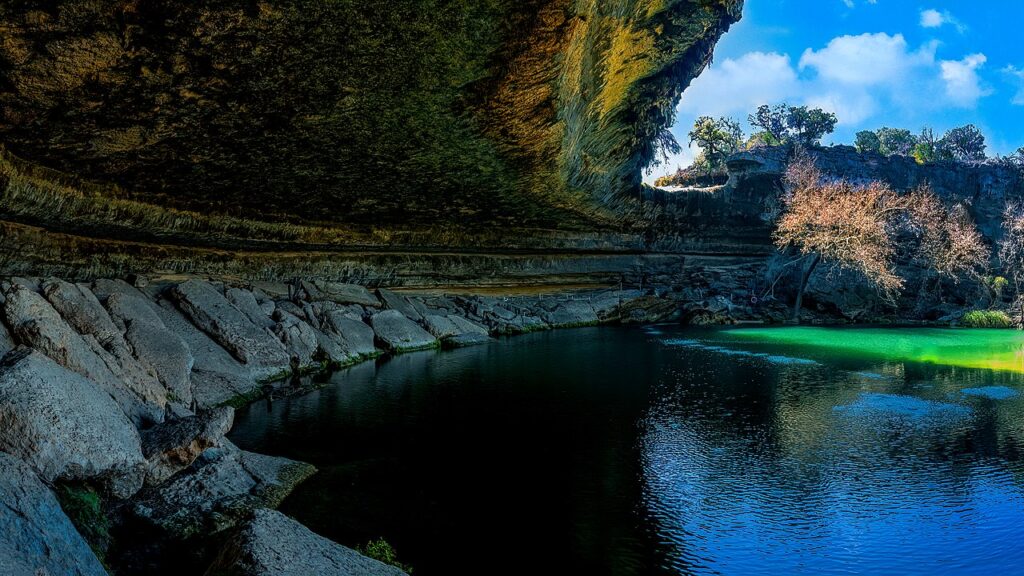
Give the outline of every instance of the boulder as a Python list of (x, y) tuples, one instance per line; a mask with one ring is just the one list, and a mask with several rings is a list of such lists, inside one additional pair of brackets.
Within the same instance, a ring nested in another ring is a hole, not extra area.
[(423, 325), (431, 335), (439, 339), (443, 339), (460, 334), (461, 332), (454, 322), (447, 317), (435, 314), (428, 314), (423, 316)]
[(276, 302), (276, 310), (282, 312), (290, 314), (304, 320), (307, 319), (306, 312), (304, 307), (290, 300), (283, 300)]
[(593, 307), (587, 301), (577, 300), (570, 300), (555, 303), (549, 306), (541, 305), (538, 309), (538, 314), (545, 322), (553, 327), (571, 327), (592, 325), (599, 323), (599, 318)]
[(399, 312), (406, 317), (415, 321), (422, 321), (422, 315), (415, 308), (406, 297), (386, 289), (381, 288), (377, 290), (377, 294), (383, 302), (386, 309), (395, 310)]
[(234, 417), (234, 410), (229, 407), (218, 407), (192, 416), (179, 419), (156, 426), (141, 433), (141, 443), (142, 453), (147, 463), (145, 483), (150, 486), (161, 484), (175, 474), (188, 467), (208, 448), (219, 446), (232, 426)]
[(113, 353), (115, 350), (127, 352), (127, 346), (123, 339), (121, 330), (115, 325), (107, 311), (96, 297), (88, 288), (57, 279), (48, 279), (43, 284), (43, 293), (52, 306), (58, 311), (65, 321), (81, 334), (92, 334), (104, 348)]
[(439, 343), (437, 339), (414, 322), (397, 310), (389, 309), (373, 315), (371, 319), (371, 324), (377, 340), (381, 342), (384, 347), (392, 351), (398, 352), (416, 350), (436, 347)]
[(7, 576), (106, 576), (106, 572), (96, 556), (65, 514), (55, 496), (38, 478), (27, 464), (10, 455), (0, 452), (0, 526), (0, 574)]
[(8, 352), (14, 349), (16, 345), (12, 337), (2, 322), (0, 322), (0, 358)]
[(265, 509), (258, 509), (253, 512), (252, 516), (226, 543), (208, 571), (207, 576), (226, 574), (237, 576), (296, 576), (319, 575), (344, 576), (401, 576), (405, 574), (402, 570), (367, 557), (349, 548), (342, 546), (316, 534), (296, 521), (279, 512)]
[(242, 364), (204, 332), (188, 321), (172, 303), (162, 299), (155, 308), (164, 325), (186, 343), (194, 359), (193, 365), (190, 375), (193, 397), (198, 408), (211, 408), (240, 396), (250, 394), (258, 385), (252, 371)]
[(113, 321), (125, 332), (124, 337), (139, 363), (154, 374), (166, 390), (169, 402), (186, 407), (194, 403), (190, 373), (195, 362), (188, 344), (178, 335), (167, 328), (160, 316), (157, 305), (137, 289), (123, 282), (110, 284), (98, 280), (93, 291), (99, 293), (99, 287), (103, 285), (103, 296), (97, 295), (104, 301)]
[(226, 299), (240, 311), (254, 324), (260, 327), (267, 328), (273, 327), (275, 323), (260, 305), (255, 296), (252, 292), (238, 288), (229, 288), (225, 293)]
[(459, 332), (459, 334), (477, 334), (485, 336), (489, 336), (489, 332), (487, 328), (475, 322), (454, 314), (448, 316), (448, 319), (455, 325)]
[[(141, 364), (132, 353), (120, 327), (115, 324), (108, 312), (93, 293), (86, 287), (55, 279), (49, 279), (43, 283), (43, 292), (51, 304), (70, 325), (82, 335), (91, 335), (109, 355), (101, 354), (107, 362), (108, 366), (118, 379), (129, 384), (146, 402), (164, 407), (168, 404), (167, 391), (154, 372)], [(108, 356), (112, 356), (115, 362), (111, 363)]]
[(277, 507), (292, 490), (317, 470), (311, 465), (283, 458), (260, 455), (240, 450), (225, 439), (221, 448), (209, 448), (188, 468), (161, 485), (144, 490), (132, 505), (131, 512), (141, 520), (159, 529), (172, 538), (184, 540), (191, 537), (208, 535), (232, 527), (257, 508)]
[(16, 337), (23, 343), (38, 350), (62, 366), (91, 380), (117, 401), (123, 411), (137, 424), (163, 421), (167, 395), (161, 396), (152, 389), (150, 382), (137, 381), (115, 373), (110, 366), (118, 367), (117, 360), (107, 353), (92, 335), (81, 335), (70, 327), (42, 295), (14, 283), (7, 289), (3, 312)]
[(275, 313), (276, 324), (273, 330), (284, 345), (289, 358), (297, 360), (297, 366), (304, 370), (318, 365), (317, 359), (320, 351), (320, 339), (316, 330), (306, 322), (295, 316), (279, 309)]
[(93, 382), (60, 366), (39, 352), (20, 349), (7, 355), (0, 364), (0, 449), (25, 460), (48, 482), (59, 480), (90, 480), (102, 482), (111, 494), (119, 498), (128, 498), (141, 487), (145, 467), (137, 431), (114, 400)]
[(307, 282), (303, 281), (300, 286), (306, 295), (307, 300), (312, 302), (329, 301), (341, 304), (354, 304), (373, 307), (378, 307), (382, 304), (371, 292), (364, 287), (359, 285), (320, 281)]
[(257, 326), (227, 300), (220, 292), (207, 282), (192, 279), (174, 287), (171, 291), (179, 307), (188, 318), (241, 361), (252, 368), (257, 379), (270, 380), (286, 375), (290, 368), (289, 358), (282, 343), (268, 330)]
[(343, 311), (333, 311), (326, 314), (323, 322), (324, 330), (327, 336), (339, 344), (348, 355), (356, 357), (368, 357), (377, 355), (379, 351), (375, 345), (375, 337), (373, 328), (360, 320), (352, 317)]
[(459, 334), (444, 339), (442, 343), (445, 348), (460, 348), (478, 345), (485, 344), (491, 341), (491, 337), (485, 334), (481, 334), (476, 332), (468, 332)]

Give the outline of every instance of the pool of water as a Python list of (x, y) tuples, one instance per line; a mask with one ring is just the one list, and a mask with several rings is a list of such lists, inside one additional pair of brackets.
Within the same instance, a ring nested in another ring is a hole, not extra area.
[(318, 392), (282, 401), (256, 403), (239, 413), (231, 438), (242, 447), (312, 462), (322, 471), (297, 490), (281, 508), (323, 535), (352, 546), (384, 536), (419, 576), (462, 574), (1024, 574), (1024, 380), (1018, 355), (1023, 335), (1007, 331), (795, 328), (704, 330), (597, 328), (531, 334), (464, 350), (407, 354), (339, 372)]

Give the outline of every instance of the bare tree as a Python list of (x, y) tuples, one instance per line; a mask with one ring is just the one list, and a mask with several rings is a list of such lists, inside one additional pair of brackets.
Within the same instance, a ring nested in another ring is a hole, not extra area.
[(861, 273), (891, 300), (904, 284), (895, 271), (894, 262), (895, 249), (894, 232), (907, 208), (908, 199), (899, 195), (886, 184), (878, 181), (862, 184), (854, 184), (842, 179), (825, 179), (809, 157), (799, 154), (788, 168), (785, 178), (784, 210), (775, 231), (775, 244), (782, 249), (796, 248), (806, 260), (800, 279), (794, 311), (794, 320), (798, 320), (806, 287), (818, 264), (824, 262)]
[(1024, 206), (1020, 203), (1011, 203), (1006, 206), (1002, 220), (1003, 235), (998, 244), (998, 253), (1000, 266), (1005, 274), (1009, 276), (1013, 283), (1015, 294), (1014, 307), (1018, 326), (1024, 325), (1024, 295), (1022, 295), (1022, 286), (1024, 286)]
[(979, 279), (988, 267), (991, 252), (965, 205), (960, 203), (948, 208), (929, 187), (923, 186), (909, 196), (908, 227), (920, 238), (916, 257), (923, 267), (933, 272), (939, 281), (943, 278), (958, 282), (965, 278)]

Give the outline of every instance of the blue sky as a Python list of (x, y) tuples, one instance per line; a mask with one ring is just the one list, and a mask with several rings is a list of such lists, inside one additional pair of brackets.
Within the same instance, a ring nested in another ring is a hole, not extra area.
[[(1007, 154), (1024, 145), (1024, 45), (1020, 26), (1024, 19), (1024, 0), (746, 0), (743, 19), (730, 30), (716, 47), (714, 61), (683, 95), (673, 133), (684, 147), (688, 141), (687, 133), (698, 115), (731, 116), (746, 123), (746, 115), (762, 103), (784, 102), (825, 108), (838, 114), (838, 130), (823, 143), (852, 143), (856, 131), (887, 126), (906, 128), (916, 132), (926, 125), (940, 134), (951, 127), (972, 123), (982, 129), (989, 142), (989, 154)], [(655, 169), (652, 177), (691, 163), (694, 150), (687, 150), (665, 167)]]

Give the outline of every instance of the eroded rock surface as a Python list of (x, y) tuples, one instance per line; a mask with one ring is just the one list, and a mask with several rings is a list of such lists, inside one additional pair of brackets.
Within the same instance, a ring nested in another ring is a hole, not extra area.
[(371, 319), (371, 324), (377, 340), (390, 350), (397, 352), (425, 349), (437, 346), (438, 340), (410, 319), (397, 310), (389, 309), (373, 315)]
[(115, 402), (95, 383), (60, 366), (40, 353), (22, 349), (11, 353), (0, 362), (0, 449), (17, 456), (28, 463), (46, 480), (89, 480), (102, 482), (115, 497), (128, 498), (141, 487), (145, 468), (140, 446), (140, 440), (135, 428)]
[(0, 574), (7, 576), (108, 576), (98, 559), (64, 513), (54, 495), (37, 477), (29, 466), (15, 457), (0, 452)]
[(401, 576), (405, 574), (402, 570), (366, 557), (351, 549), (340, 545), (320, 536), (283, 514), (272, 510), (258, 509), (236, 534), (230, 538), (209, 570), (206, 576), (304, 576), (315, 575), (348, 576)]
[(115, 400), (132, 420), (140, 424), (163, 421), (166, 401), (164, 390), (154, 388), (151, 381), (136, 378), (119, 369), (116, 359), (106, 351), (92, 335), (82, 335), (75, 331), (41, 295), (18, 284), (12, 284), (5, 293), (4, 314), (19, 341), (38, 350), (66, 368), (84, 376), (98, 384)]
[(208, 448), (219, 446), (233, 425), (234, 411), (231, 407), (219, 407), (195, 415), (159, 425), (141, 433), (141, 443), (142, 453), (147, 462), (146, 484), (151, 486), (161, 484), (175, 474), (191, 465)]
[(198, 280), (189, 280), (173, 287), (172, 292), (179, 307), (195, 325), (208, 334), (238, 359), (252, 368), (261, 379), (286, 374), (290, 364), (284, 345), (269, 331), (256, 325), (232, 304), (216, 289), (208, 283)]
[(133, 504), (132, 511), (137, 517), (160, 529), (173, 538), (183, 539), (202, 534), (211, 534), (233, 526), (248, 513), (257, 508), (276, 507), (297, 485), (315, 472), (314, 466), (284, 458), (266, 456), (240, 450), (225, 440), (222, 447), (208, 449), (190, 467), (159, 486), (146, 489)]

